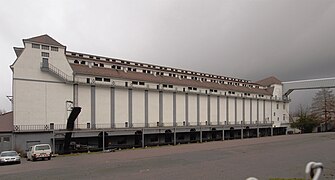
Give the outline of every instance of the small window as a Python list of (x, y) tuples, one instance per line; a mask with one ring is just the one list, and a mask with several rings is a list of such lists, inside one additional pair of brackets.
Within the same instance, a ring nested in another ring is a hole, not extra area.
[(286, 117), (284, 113), (283, 116), (283, 121), (285, 121)]
[(106, 82), (110, 82), (110, 79), (108, 78), (104, 78), (105, 83)]
[(45, 50), (49, 50), (49, 46), (43, 45), (42, 44), (42, 49)]
[(45, 52), (41, 52), (41, 56), (44, 57), (49, 57), (49, 53)]
[(163, 84), (163, 87), (165, 88), (169, 87), (165, 84)]
[(86, 81), (86, 83), (90, 83), (90, 78), (87, 78)]
[(197, 90), (197, 88), (193, 88), (193, 90)]
[(98, 67), (99, 65), (96, 63), (94, 63), (94, 66)]
[(279, 108), (279, 104), (277, 102), (276, 107), (278, 110)]
[(285, 111), (286, 106), (284, 102), (283, 104), (283, 108)]
[(132, 81), (133, 86), (134, 85), (138, 85), (138, 82), (136, 81)]
[(78, 60), (74, 60), (75, 65), (76, 64), (79, 64), (79, 61)]
[(102, 63), (100, 63), (100, 67), (104, 67), (104, 64)]
[(32, 48), (39, 49), (40, 49), (40, 45), (38, 44), (34, 44), (33, 42), (32, 47)]
[(81, 63), (79, 64), (85, 65), (86, 63), (86, 61), (81, 61)]
[(98, 77), (95, 77), (95, 80), (98, 81), (102, 81), (102, 78)]
[(276, 113), (274, 111), (273, 115), (276, 116)]
[(3, 142), (10, 142), (10, 137), (3, 137)]
[(170, 85), (167, 87), (172, 88), (173, 88), (173, 85)]
[(139, 82), (139, 85), (145, 85), (145, 83), (143, 82)]

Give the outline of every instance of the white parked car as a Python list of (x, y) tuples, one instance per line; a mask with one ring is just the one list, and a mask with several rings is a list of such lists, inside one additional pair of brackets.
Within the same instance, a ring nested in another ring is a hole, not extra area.
[(21, 162), (19, 154), (15, 151), (3, 151), (2, 153), (1, 151), (0, 158), (0, 162), (1, 166), (2, 164), (6, 164), (15, 163), (20, 164)]
[(46, 159), (50, 160), (52, 155), (52, 153), (51, 148), (49, 144), (36, 144), (38, 145), (31, 146), (28, 151), (27, 154), (27, 160), (31, 160), (34, 161), (38, 159)]

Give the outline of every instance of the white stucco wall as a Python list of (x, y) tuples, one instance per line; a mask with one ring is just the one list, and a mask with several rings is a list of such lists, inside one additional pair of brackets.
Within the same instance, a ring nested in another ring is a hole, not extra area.
[(132, 116), (133, 126), (136, 127), (144, 127), (145, 123), (145, 105), (144, 103), (145, 99), (145, 94), (143, 90), (133, 90), (132, 99), (133, 100), (132, 105)]

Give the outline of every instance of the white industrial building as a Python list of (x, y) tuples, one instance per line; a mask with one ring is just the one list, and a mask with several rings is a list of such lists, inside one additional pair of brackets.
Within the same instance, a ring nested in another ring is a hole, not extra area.
[[(61, 133), (66, 127), (67, 119), (72, 107), (82, 107), (81, 112), (75, 122), (74, 141), (82, 142), (85, 137), (97, 136), (97, 132), (103, 131), (108, 133), (106, 146), (113, 146), (119, 144), (130, 145), (134, 143), (141, 146), (157, 142), (163, 144), (171, 141), (177, 144), (179, 139), (185, 142), (195, 140), (214, 140), (218, 138), (227, 139), (236, 137), (245, 138), (255, 136), (263, 136), (277, 134), (284, 134), (289, 121), (289, 101), (283, 97), (282, 83), (274, 77), (255, 82), (247, 80), (187, 70), (101, 56), (70, 51), (63, 45), (47, 35), (44, 35), (23, 40), (24, 48), (14, 48), (17, 58), (14, 63), (10, 66), (13, 72), (13, 101), (14, 135), (17, 139), (13, 144), (17, 148), (23, 148), (19, 143), (37, 142), (41, 135), (33, 136), (33, 132), (37, 133), (48, 134), (47, 143), (62, 142), (61, 134), (57, 139), (56, 135)], [(22, 138), (23, 133), (26, 138), (28, 132), (32, 139)], [(171, 133), (171, 139), (167, 138), (167, 133)], [(134, 137), (128, 137), (124, 140), (127, 135), (134, 135)], [(61, 150), (61, 145), (57, 148)]]

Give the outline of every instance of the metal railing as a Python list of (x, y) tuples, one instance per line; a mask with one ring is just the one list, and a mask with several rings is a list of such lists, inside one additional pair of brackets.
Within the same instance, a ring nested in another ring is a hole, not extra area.
[(59, 77), (66, 82), (72, 82), (72, 76), (68, 75), (64, 72), (59, 69), (51, 64), (46, 62), (42, 62), (41, 65), (41, 69), (44, 71), (48, 71), (53, 73)]
[[(108, 123), (103, 124), (93, 124), (89, 123), (83, 124), (75, 124), (74, 128), (75, 130), (88, 129), (112, 129), (133, 128), (142, 128), (173, 127), (177, 127), (198, 126), (234, 126), (239, 125), (237, 126), (260, 125), (258, 126), (272, 125), (272, 123), (264, 122), (258, 122), (260, 123), (254, 122), (253, 123), (247, 122), (242, 122), (244, 123), (239, 122), (236, 124), (231, 122), (228, 124), (229, 123), (220, 122), (219, 124), (216, 122), (208, 123), (204, 122), (200, 122), (199, 124), (196, 122), (190, 122), (187, 124), (182, 122), (178, 122), (174, 123), (173, 122), (165, 123), (153, 122), (145, 124), (146, 123), (134, 123), (130, 124), (127, 122), (123, 122), (125, 123), (116, 123), (112, 124)], [(66, 130), (66, 124), (56, 124), (50, 123), (50, 124), (28, 125), (14, 125), (14, 132), (29, 131), (43, 131), (62, 130)]]

